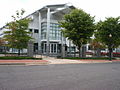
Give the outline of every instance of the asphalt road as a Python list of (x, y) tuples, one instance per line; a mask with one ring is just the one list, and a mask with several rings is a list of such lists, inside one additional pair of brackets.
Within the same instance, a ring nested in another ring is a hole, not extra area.
[(108, 63), (104, 64), (100, 63), (98, 64), (80, 64), (54, 65), (50, 65), (32, 66), (0, 66), (0, 90), (120, 90), (120, 63)]

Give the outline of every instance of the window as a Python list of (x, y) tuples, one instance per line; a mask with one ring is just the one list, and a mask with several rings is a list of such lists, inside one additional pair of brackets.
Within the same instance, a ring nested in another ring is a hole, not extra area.
[(50, 39), (55, 40), (60, 40), (60, 35), (61, 37), (60, 32), (61, 32), (59, 26), (59, 24), (55, 23), (51, 23), (50, 26)]
[(29, 29), (30, 32), (32, 32), (32, 29)]
[(46, 33), (42, 33), (41, 36), (42, 39), (46, 39)]
[(93, 48), (90, 44), (88, 47), (88, 50), (93, 50)]
[(38, 49), (38, 43), (34, 43), (34, 51), (35, 53)]
[[(50, 23), (50, 28), (49, 39), (52, 40), (60, 40), (61, 38), (61, 28), (60, 28), (58, 23)], [(41, 33), (41, 37), (42, 39), (46, 39), (47, 27), (47, 22), (43, 22), (41, 26), (41, 30), (42, 28)]]
[(39, 33), (39, 30), (38, 29), (34, 29), (34, 33)]

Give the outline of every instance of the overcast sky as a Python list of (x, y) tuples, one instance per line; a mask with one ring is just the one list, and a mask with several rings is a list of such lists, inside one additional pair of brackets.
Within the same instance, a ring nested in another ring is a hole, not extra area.
[(26, 13), (25, 15), (27, 15), (35, 11), (36, 10), (37, 10), (46, 5), (55, 4), (59, 4), (70, 3), (76, 7), (79, 8), (83, 9), (84, 11), (90, 14), (92, 15), (90, 16), (95, 16), (95, 20), (97, 21), (102, 20), (104, 20), (105, 17), (112, 17), (110, 16), (115, 17), (120, 16), (120, 0), (1, 0), (0, 3), (0, 27), (1, 27), (7, 23), (8, 22), (12, 20), (11, 17), (13, 15), (14, 15), (16, 10), (20, 10), (21, 8), (25, 9)]

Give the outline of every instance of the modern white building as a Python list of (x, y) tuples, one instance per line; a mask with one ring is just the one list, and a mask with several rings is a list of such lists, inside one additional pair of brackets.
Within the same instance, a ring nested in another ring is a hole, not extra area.
[[(48, 5), (34, 12), (26, 17), (27, 18), (31, 18), (31, 22), (29, 24), (29, 28), (28, 28), (31, 33), (31, 35), (34, 39), (33, 38), (34, 48), (34, 52), (40, 53), (41, 54), (45, 54), (51, 56), (58, 56), (60, 55), (65, 56), (65, 52), (70, 51), (68, 50), (73, 51), (76, 49), (74, 45), (73, 46), (72, 42), (63, 37), (62, 32), (61, 34), (61, 29), (63, 28), (59, 27), (59, 21), (61, 21), (64, 15), (68, 13), (73, 9), (75, 9), (75, 7), (71, 5), (67, 4), (58, 4), (56, 5)], [(0, 27), (1, 31), (0, 34), (2, 37), (3, 33), (2, 35), (2, 29), (4, 32), (5, 28), (3, 27), (1, 29)], [(89, 52), (90, 51), (88, 47), (88, 44), (86, 48)], [(11, 52), (15, 52), (15, 49), (14, 49), (12, 50), (11, 51)]]
[(61, 27), (59, 27), (59, 21), (61, 21), (64, 15), (68, 13), (73, 9), (75, 8), (74, 6), (67, 4), (59, 4), (57, 5), (48, 5), (42, 8), (27, 16), (28, 17), (32, 19), (32, 20), (29, 24), (29, 31), (30, 31), (33, 38), (34, 38), (33, 42), (34, 40), (34, 51), (37, 52), (48, 55), (52, 56), (61, 54), (61, 51), (64, 55), (66, 49), (65, 46), (67, 46), (68, 42), (62, 35), (61, 31)]
[(32, 20), (29, 25), (29, 29), (32, 34), (31, 34), (34, 39), (34, 51), (37, 52), (35, 51), (42, 53), (42, 54), (53, 55), (57, 55), (61, 53), (62, 49), (62, 48), (65, 44), (66, 43), (66, 39), (62, 37), (61, 31), (61, 27), (59, 27), (59, 23), (58, 22), (62, 20), (63, 16), (64, 15), (70, 12), (72, 8), (73, 10), (75, 7), (71, 5), (65, 4), (59, 4), (57, 5), (48, 5), (42, 8), (27, 16), (28, 17), (32, 19)]
[(32, 20), (29, 25), (29, 29), (32, 34), (31, 34), (34, 39), (34, 51), (37, 52), (35, 51), (42, 53), (42, 54), (53, 55), (57, 55), (61, 53), (62, 51), (65, 52), (65, 47), (64, 49), (65, 44), (67, 47), (66, 43), (67, 43), (65, 38), (62, 36), (61, 31), (61, 27), (59, 27), (59, 21), (61, 21), (63, 17), (63, 15), (64, 15), (70, 12), (72, 8), (73, 10), (75, 7), (71, 5), (65, 4), (59, 4), (57, 5), (48, 5), (42, 8), (27, 16), (28, 17), (32, 19)]
[[(63, 36), (61, 32), (61, 27), (59, 25), (59, 21), (61, 21), (64, 15), (68, 13), (73, 9), (75, 9), (75, 7), (69, 4), (58, 4), (56, 5), (49, 5), (45, 6), (42, 8), (38, 10), (27, 16), (25, 17), (27, 18), (31, 18), (31, 23), (30, 21), (28, 29), (31, 33), (32, 38), (33, 37), (34, 48), (34, 52), (38, 52), (39, 53), (48, 55), (52, 56), (56, 55), (55, 56), (65, 52), (66, 50), (66, 48), (65, 48), (68, 44), (70, 45), (68, 40), (65, 38)], [(6, 31), (5, 27), (4, 25), (1, 29), (0, 27), (0, 37), (4, 36), (3, 35), (3, 31)], [(15, 49), (10, 49), (10, 52), (17, 52), (17, 50)], [(23, 52), (26, 51), (25, 49)]]

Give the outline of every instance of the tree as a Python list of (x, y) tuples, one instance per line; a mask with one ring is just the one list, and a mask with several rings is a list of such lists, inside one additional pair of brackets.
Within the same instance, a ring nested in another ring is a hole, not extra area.
[(4, 39), (0, 37), (0, 52), (5, 52), (5, 43)]
[(29, 18), (22, 18), (22, 17), (25, 12), (24, 10), (19, 11), (21, 12), (17, 11), (16, 12), (16, 16), (12, 16), (13, 20), (12, 22), (8, 23), (7, 23), (6, 27), (8, 30), (4, 32), (5, 36), (4, 34), (4, 40), (7, 41), (7, 46), (11, 48), (15, 48), (18, 49), (18, 53), (20, 56), (20, 50), (28, 47), (27, 46), (27, 45), (29, 41), (31, 38), (29, 35), (30, 32), (26, 29), (28, 29), (28, 25), (30, 20)]
[(110, 18), (106, 18), (106, 20), (104, 21), (99, 21), (97, 25), (97, 34), (96, 32), (97, 36), (96, 34), (97, 38), (99, 38), (100, 41), (106, 45), (107, 45), (109, 52), (110, 61), (111, 59), (113, 50), (111, 49), (118, 47), (120, 44), (120, 17), (115, 18), (111, 17)]
[(65, 37), (66, 37), (74, 43), (72, 44), (74, 44), (78, 47), (79, 53), (79, 58), (80, 56), (80, 50), (82, 45), (87, 43), (87, 42), (93, 34), (95, 28), (94, 25), (94, 17), (91, 17), (90, 14), (88, 14), (82, 10), (80, 9), (75, 9), (70, 12), (70, 13), (65, 15), (63, 19), (64, 20), (60, 22), (60, 26), (64, 28), (62, 31)]
[(0, 46), (4, 46), (5, 44), (5, 43), (4, 39), (0, 37)]
[(98, 40), (95, 36), (95, 38), (91, 40), (90, 45), (90, 47), (91, 45), (93, 50), (94, 50), (96, 56), (99, 57), (101, 56), (101, 49), (104, 49), (105, 47), (105, 45), (99, 41), (99, 38)]

